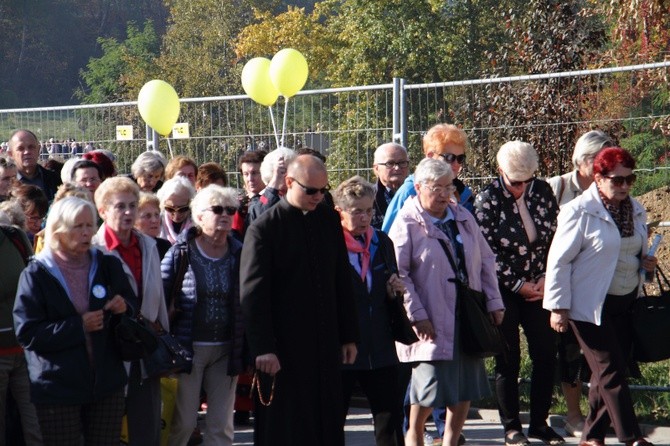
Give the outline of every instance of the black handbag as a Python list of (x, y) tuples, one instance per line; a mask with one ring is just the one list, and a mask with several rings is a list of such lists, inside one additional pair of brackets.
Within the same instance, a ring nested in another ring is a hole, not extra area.
[(161, 377), (179, 373), (190, 373), (192, 369), (192, 364), (193, 358), (192, 353), (178, 342), (173, 335), (163, 329), (158, 322), (154, 324), (158, 348), (143, 361), (148, 377)]
[(645, 290), (645, 295), (635, 300), (632, 309), (633, 355), (635, 360), (642, 362), (653, 362), (665, 360), (670, 358), (670, 283), (664, 273), (657, 266), (656, 271), (656, 279), (660, 295), (648, 296)]
[(125, 314), (112, 316), (112, 328), (116, 345), (121, 357), (125, 361), (132, 361), (146, 358), (156, 350), (158, 346), (158, 340), (153, 330), (148, 327), (143, 319), (139, 320)]
[[(456, 277), (455, 281), (457, 293), (457, 315), (459, 322), (460, 341), (463, 352), (467, 355), (482, 358), (494, 356), (505, 352), (506, 344), (499, 328), (490, 319), (486, 306), (487, 299), (485, 293), (470, 288), (468, 284), (462, 282)], [(458, 269), (444, 240), (438, 239), (455, 273)]]

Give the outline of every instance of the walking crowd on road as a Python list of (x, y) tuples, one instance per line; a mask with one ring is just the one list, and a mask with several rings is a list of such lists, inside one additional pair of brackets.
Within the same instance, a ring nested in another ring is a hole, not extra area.
[[(233, 445), (235, 424), (254, 424), (254, 444), (261, 446), (344, 445), (344, 424), (355, 391), (366, 396), (374, 421), (374, 443), (381, 446), (425, 446), (435, 444), (425, 427), (431, 415), (438, 430), (438, 443), (447, 446), (468, 444), (463, 428), (471, 404), (489, 396), (496, 399), (505, 446), (527, 446), (533, 438), (552, 446), (566, 442), (547, 422), (558, 368), (567, 405), (566, 431), (584, 446), (601, 446), (611, 425), (619, 441), (628, 446), (651, 445), (640, 430), (626, 378), (640, 372), (631, 357), (631, 310), (645, 277), (655, 271), (658, 259), (648, 253), (646, 213), (629, 192), (635, 181), (635, 159), (600, 130), (587, 132), (575, 143), (574, 171), (546, 180), (538, 177), (539, 159), (533, 146), (523, 141), (507, 141), (497, 150), (497, 176), (477, 193), (459, 177), (471, 150), (466, 133), (454, 124), (436, 124), (422, 139), (423, 158), (411, 173), (407, 147), (386, 141), (374, 150), (374, 184), (358, 175), (332, 185), (323, 154), (309, 149), (244, 152), (238, 159), (244, 190), (229, 187), (227, 173), (214, 161), (200, 165), (184, 155), (167, 160), (157, 150), (140, 153), (127, 174), (118, 174), (113, 152), (71, 142), (67, 163), (44, 162), (43, 151), (53, 158), (66, 152), (58, 141), (41, 142), (30, 129), (14, 130), (0, 161), (0, 445), (136, 445), (140, 446)], [(531, 361), (529, 426), (525, 432), (520, 418), (521, 332), (525, 336)], [(477, 314), (502, 347), (495, 351), (472, 348), (472, 296), (482, 298)], [(587, 415), (580, 411), (581, 381), (590, 380)], [(494, 382), (491, 387), (483, 358), (494, 356)], [(199, 410), (207, 410), (203, 432), (198, 427)]]

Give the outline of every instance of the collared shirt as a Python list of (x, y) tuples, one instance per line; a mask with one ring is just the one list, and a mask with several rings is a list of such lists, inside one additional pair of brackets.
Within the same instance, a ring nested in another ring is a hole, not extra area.
[(21, 183), (29, 185), (34, 185), (38, 187), (44, 191), (45, 189), (45, 182), (41, 171), (38, 167), (35, 174), (32, 178), (26, 176), (17, 171), (17, 178)]
[(119, 239), (116, 233), (107, 226), (105, 226), (105, 232), (104, 234), (106, 247), (111, 251), (116, 250), (129, 268), (137, 284), (138, 296), (141, 302), (142, 296), (142, 256), (137, 236), (131, 232), (130, 239), (130, 243), (126, 246), (123, 245)]

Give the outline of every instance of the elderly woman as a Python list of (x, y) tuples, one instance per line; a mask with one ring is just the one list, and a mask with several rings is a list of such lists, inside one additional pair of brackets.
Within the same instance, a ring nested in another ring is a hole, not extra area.
[(198, 168), (195, 184), (197, 192), (210, 184), (216, 184), (220, 186), (227, 186), (227, 177), (225, 172), (222, 168), (221, 165), (215, 162), (210, 162), (202, 164)]
[(293, 150), (285, 147), (280, 147), (266, 155), (261, 164), (260, 169), (262, 182), (267, 186), (260, 192), (260, 196), (258, 200), (249, 205), (248, 220), (250, 224), (264, 212), (276, 204), (286, 192), (287, 188), (286, 181), (287, 166), (297, 157), (297, 153)]
[[(334, 193), (335, 208), (339, 213), (351, 266), (351, 277), (358, 309), (358, 315), (361, 340), (357, 345), (358, 353), (353, 365), (343, 365), (342, 375), (344, 400), (343, 425), (346, 418), (354, 385), (358, 382), (368, 398), (373, 415), (376, 445), (402, 445), (402, 414), (397, 393), (398, 371), (398, 361), (391, 326), (392, 310), (390, 306), (395, 304), (396, 294), (402, 295), (405, 289), (397, 273), (393, 244), (385, 233), (371, 227), (374, 205), (375, 187), (357, 175), (340, 184)], [(405, 316), (404, 322), (409, 324)]]
[(165, 179), (168, 180), (173, 178), (176, 176), (180, 176), (185, 178), (195, 187), (196, 178), (198, 170), (198, 167), (194, 160), (185, 156), (176, 156), (169, 161), (165, 169)]
[[(237, 192), (233, 189), (210, 185), (200, 191), (190, 203), (195, 225), (179, 237), (178, 241), (165, 256), (162, 263), (162, 274), (165, 293), (172, 298), (176, 316), (173, 322), (172, 331), (183, 346), (193, 351), (193, 369), (191, 373), (179, 375), (175, 409), (169, 441), (170, 446), (184, 446), (196, 426), (201, 386), (206, 391), (208, 402), (205, 436), (209, 445), (232, 445), (234, 432), (233, 413), (237, 376), (242, 370), (243, 327), (239, 296), (239, 263), (242, 246), (231, 234), (232, 220), (238, 206)], [(179, 283), (178, 271), (185, 267), (185, 274)]]
[(131, 167), (131, 172), (132, 178), (139, 186), (141, 191), (150, 192), (155, 192), (162, 187), (162, 180), (167, 162), (161, 153), (157, 151), (147, 151), (140, 154), (133, 163)]
[(559, 225), (549, 253), (543, 308), (551, 310), (550, 326), (560, 333), (572, 327), (592, 372), (589, 393), (589, 413), (586, 419), (580, 446), (599, 446), (604, 444), (606, 434), (611, 422), (619, 440), (629, 446), (650, 445), (643, 437), (638, 424), (626, 378), (626, 373), (631, 347), (630, 309), (638, 295), (640, 283), (640, 268), (652, 273), (658, 260), (647, 254), (647, 237), (646, 214), (643, 207), (628, 195), (636, 178), (633, 172), (635, 161), (628, 151), (620, 148), (605, 148), (597, 155), (593, 163), (595, 182), (579, 197), (563, 207), (559, 216)]
[[(425, 158), (442, 159), (451, 165), (454, 176), (454, 183), (455, 189), (453, 195), (454, 201), (469, 210), (473, 210), (473, 195), (472, 190), (457, 178), (466, 160), (466, 150), (468, 146), (467, 134), (460, 128), (452, 124), (437, 124), (428, 130), (424, 136), (422, 142)], [(403, 184), (396, 192), (388, 205), (381, 229), (388, 232), (397, 214), (403, 206), (405, 200), (412, 196), (416, 195), (413, 176), (409, 175), (405, 180)]]
[[(483, 291), (487, 296), (487, 308), (495, 324), (500, 324), (505, 310), (498, 289), (495, 271), (495, 257), (485, 240), (472, 214), (465, 208), (453, 202), (454, 175), (450, 165), (439, 159), (424, 159), (417, 167), (413, 178), (417, 195), (407, 200), (394, 222), (389, 234), (395, 245), (399, 274), (406, 286), (405, 307), (420, 341), (409, 346), (396, 344), (400, 361), (414, 363), (410, 387), (410, 404), (409, 428), (405, 441), (409, 446), (424, 445), (423, 434), (426, 419), (434, 407), (447, 407), (446, 426), (443, 445), (456, 446), (468, 412), (470, 401), (479, 399), (490, 394), (483, 359), (466, 355), (462, 352), (456, 303), (458, 298), (454, 281), (455, 277), (468, 284), (473, 289)], [(456, 259), (457, 271), (453, 270), (445, 249)]]
[(192, 226), (191, 211), (190, 203), (196, 193), (195, 189), (191, 183), (186, 179), (180, 176), (175, 177), (166, 181), (157, 193), (163, 212), (161, 219), (161, 228), (160, 237), (168, 240), (171, 244), (175, 244), (179, 235), (187, 231)]
[(548, 184), (534, 176), (538, 166), (538, 155), (531, 145), (520, 141), (512, 141), (504, 144), (497, 153), (499, 177), (484, 189), (475, 200), (475, 214), (484, 235), (496, 256), (499, 286), (506, 309), (506, 315), (501, 328), (509, 348), (508, 354), (496, 356), (496, 391), (501, 421), (505, 432), (505, 445), (520, 446), (531, 444), (523, 433), (519, 413), (519, 395), (518, 382), (520, 363), (520, 349), (519, 328), (521, 324), (528, 343), (532, 367), (530, 390), (530, 419), (528, 435), (551, 445), (563, 444), (565, 440), (546, 424), (552, 396), (556, 358), (556, 336), (549, 326), (549, 312), (542, 308), (546, 257), (555, 231), (558, 208), (555, 198)]
[[(577, 140), (572, 157), (574, 170), (563, 175), (553, 177), (547, 180), (556, 197), (559, 207), (561, 207), (580, 195), (593, 183), (593, 160), (600, 150), (613, 144), (609, 136), (599, 130), (593, 130), (584, 134)], [(558, 354), (559, 369), (561, 380), (561, 385), (567, 408), (566, 422), (564, 428), (567, 433), (580, 438), (584, 425), (584, 417), (581, 411), (580, 402), (582, 391), (581, 378), (585, 376), (584, 369), (588, 369), (580, 352), (580, 348), (572, 330), (568, 329), (565, 333), (561, 333)]]
[[(94, 199), (100, 216), (104, 221), (93, 240), (102, 250), (115, 256), (121, 260), (126, 277), (139, 301), (138, 311), (147, 321), (160, 323), (167, 331), (169, 326), (163, 289), (159, 285), (161, 278), (159, 256), (154, 239), (133, 229), (137, 216), (139, 188), (131, 179), (124, 177), (113, 177), (104, 181), (96, 191)], [(129, 379), (126, 401), (129, 441), (129, 445), (154, 445), (160, 443), (161, 413), (160, 376), (148, 377), (143, 366), (143, 362), (138, 360), (128, 363)]]
[(124, 387), (128, 379), (123, 362), (115, 346), (109, 319), (128, 311), (135, 303), (135, 296), (117, 259), (92, 248), (91, 239), (95, 231), (96, 212), (94, 206), (88, 201), (75, 197), (67, 197), (53, 204), (46, 226), (46, 248), (31, 261), (21, 275), (14, 310), (14, 320), (17, 338), (26, 351), (31, 385), (31, 398), (35, 405), (45, 445), (78, 445), (83, 435), (86, 444), (116, 446), (120, 443), (121, 421), (124, 411)]
[(152, 237), (156, 243), (159, 254), (161, 261), (172, 245), (168, 240), (160, 237), (161, 227), (160, 201), (157, 196), (151, 193), (144, 192), (140, 192), (138, 204), (138, 217), (135, 224), (135, 229), (148, 236)]

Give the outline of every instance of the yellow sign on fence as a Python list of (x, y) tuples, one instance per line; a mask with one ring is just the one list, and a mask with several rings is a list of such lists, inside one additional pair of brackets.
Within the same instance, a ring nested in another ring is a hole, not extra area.
[(174, 139), (186, 139), (190, 137), (189, 128), (189, 124), (187, 123), (176, 123), (173, 127), (172, 134)]
[(132, 140), (133, 138), (133, 129), (132, 125), (117, 125), (116, 128), (116, 139), (119, 140)]

